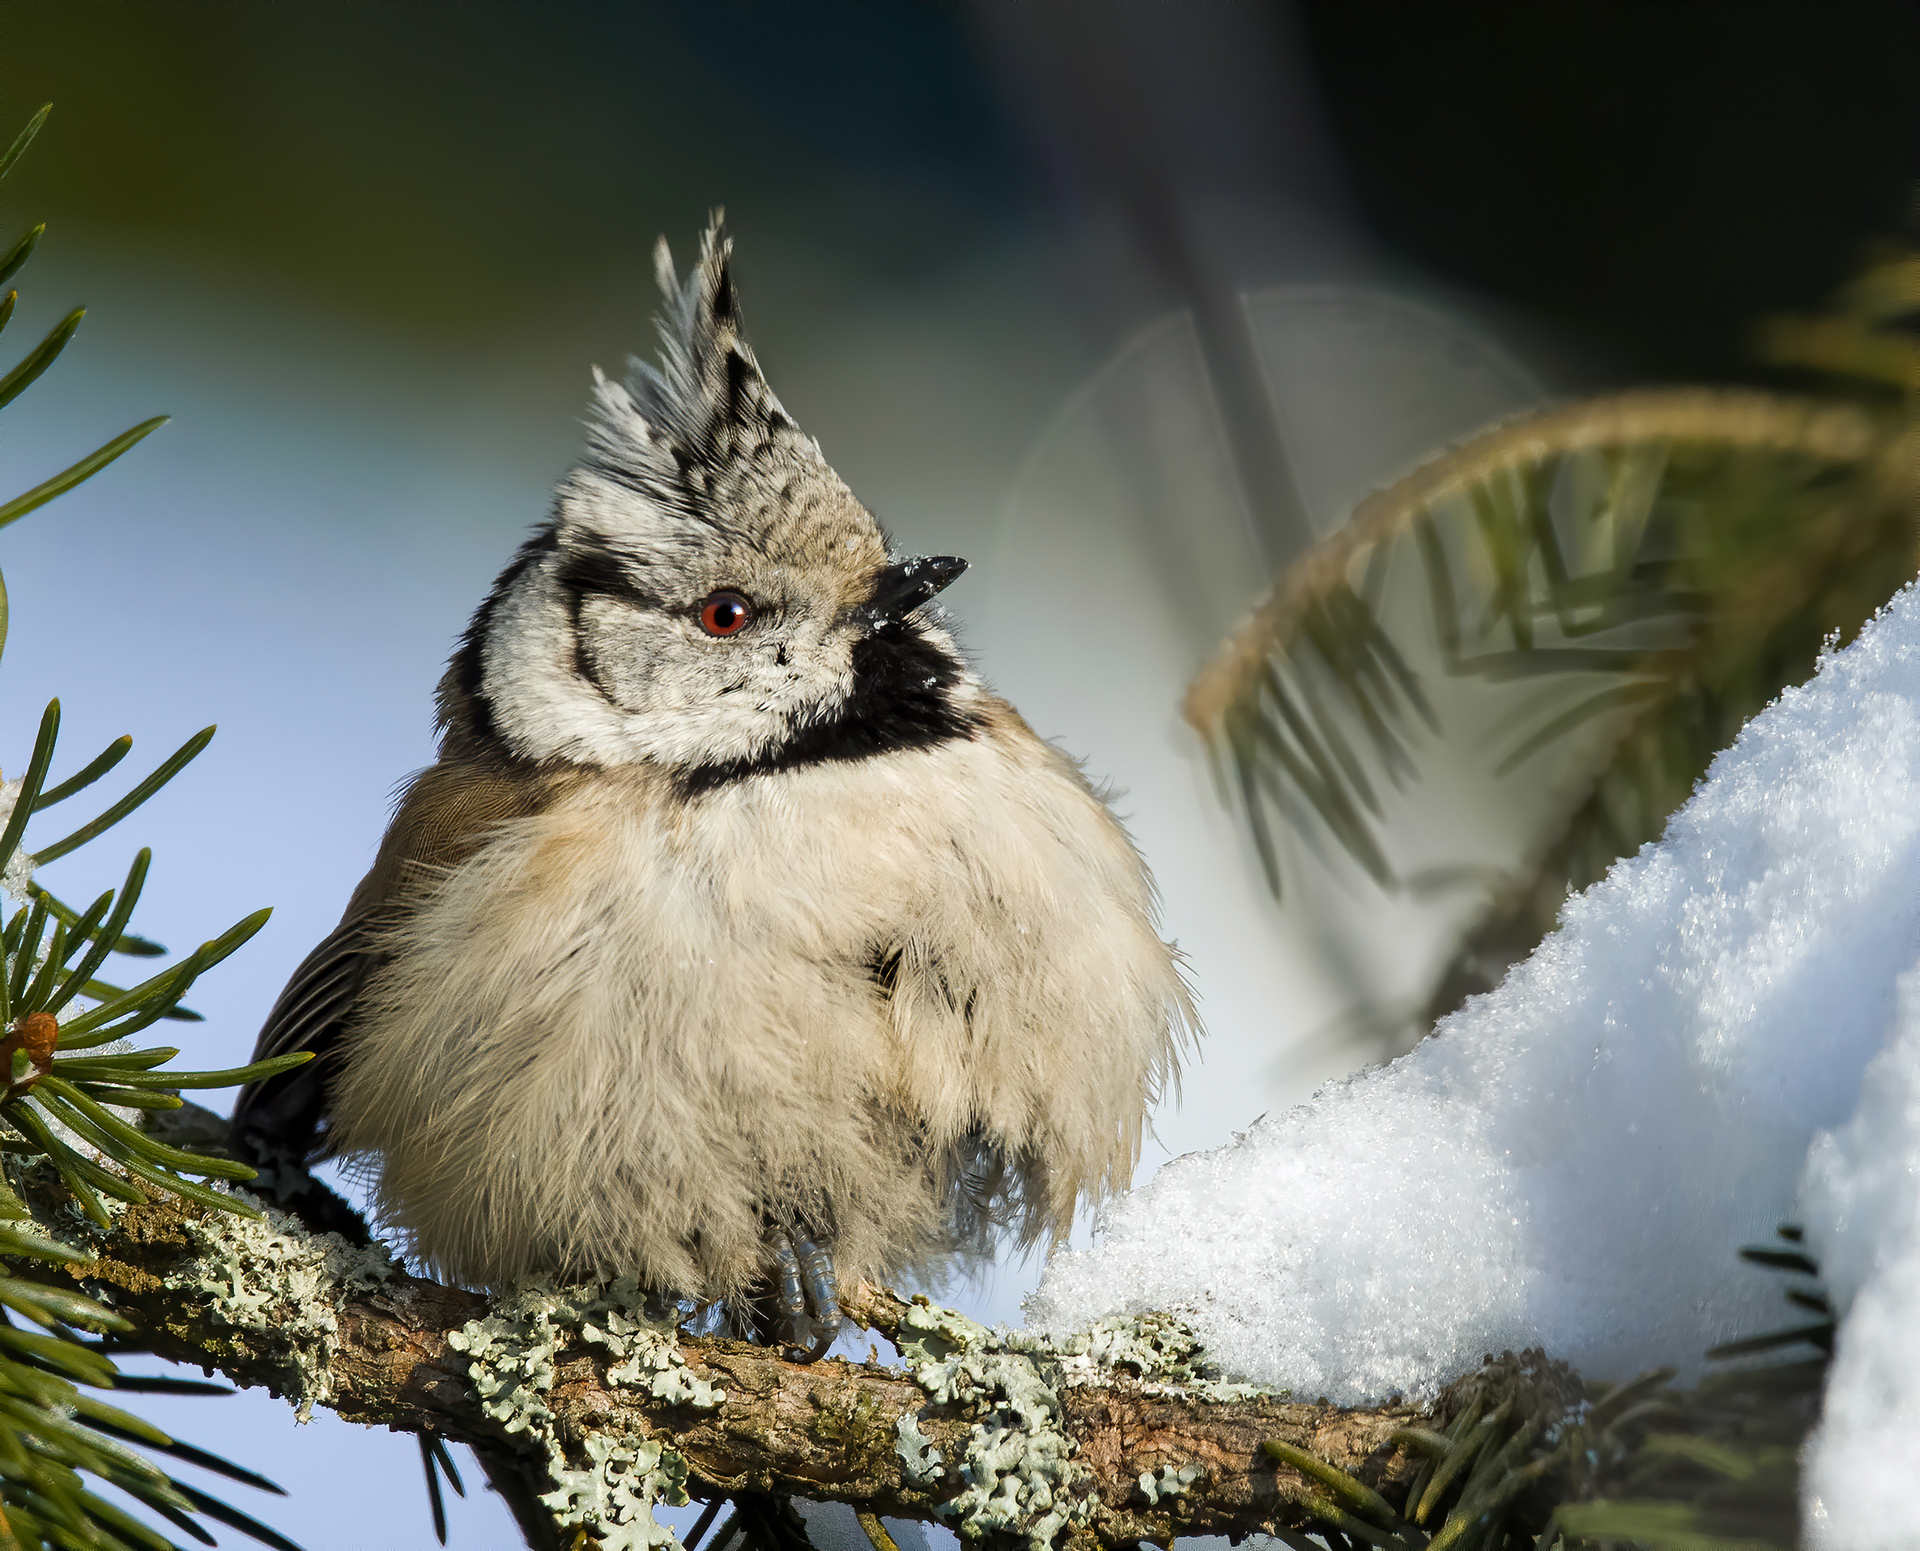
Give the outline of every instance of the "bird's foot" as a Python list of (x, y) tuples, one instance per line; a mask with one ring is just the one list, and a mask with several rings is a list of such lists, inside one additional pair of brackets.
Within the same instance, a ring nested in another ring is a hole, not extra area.
[(804, 1234), (791, 1235), (776, 1226), (767, 1233), (768, 1252), (774, 1264), (775, 1295), (780, 1325), (777, 1336), (792, 1346), (793, 1361), (815, 1362), (825, 1355), (843, 1326), (833, 1261), (829, 1251)]

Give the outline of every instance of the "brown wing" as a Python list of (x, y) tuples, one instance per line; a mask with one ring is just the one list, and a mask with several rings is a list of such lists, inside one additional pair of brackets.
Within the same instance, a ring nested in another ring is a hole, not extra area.
[(234, 1152), (264, 1168), (279, 1164), (301, 1164), (324, 1153), (326, 1097), (340, 1036), (350, 1023), (367, 980), (381, 960), (379, 942), (382, 931), (404, 916), (422, 883), (469, 857), (499, 823), (538, 812), (551, 800), (554, 782), (531, 768), (444, 760), (416, 776), (405, 792), (371, 870), (355, 890), (339, 925), (302, 961), (270, 1011), (255, 1044), (254, 1060), (305, 1050), (315, 1052), (315, 1061), (242, 1089), (229, 1130)]

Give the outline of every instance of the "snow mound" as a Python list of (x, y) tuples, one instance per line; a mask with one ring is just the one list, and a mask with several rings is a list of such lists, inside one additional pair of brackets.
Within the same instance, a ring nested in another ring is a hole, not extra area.
[(1818, 1260), (1830, 1297), (1845, 1314), (1829, 1379), (1822, 1426), (1811, 1448), (1805, 1490), (1808, 1527), (1813, 1544), (1855, 1551), (1908, 1551), (1920, 1542), (1920, 1504), (1912, 1488), (1920, 1479), (1920, 971), (1900, 980), (1897, 1030), (1885, 1050), (1867, 1066), (1859, 1110), (1844, 1128), (1817, 1138), (1809, 1155), (1803, 1188), (1809, 1247)]
[[(1722, 756), (1664, 836), (1565, 907), (1561, 927), (1493, 993), (1475, 999), (1405, 1059), (1336, 1084), (1215, 1151), (1179, 1158), (1111, 1211), (1095, 1248), (1056, 1256), (1027, 1309), (1030, 1325), (1059, 1333), (1117, 1313), (1164, 1309), (1190, 1322), (1218, 1361), (1242, 1377), (1348, 1403), (1427, 1393), (1495, 1351), (1538, 1344), (1597, 1379), (1688, 1360), (1713, 1344), (1787, 1323), (1780, 1278), (1742, 1264), (1736, 1252), (1796, 1216), (1797, 1188), (1815, 1135), (1853, 1116), (1864, 1070), (1896, 1026), (1896, 983), (1920, 959), (1920, 600), (1910, 588), (1806, 686), (1783, 693)], [(1816, 1157), (1822, 1212), (1845, 1216), (1844, 1201), (1874, 1199), (1857, 1241), (1816, 1232), (1840, 1275), (1862, 1277), (1861, 1315), (1920, 1330), (1920, 1232), (1915, 1232), (1920, 1033), (1901, 1036), (1870, 1112)], [(1879, 1303), (1881, 1215), (1898, 1196), (1910, 1274)], [(1880, 1342), (1843, 1333), (1841, 1370)], [(1861, 1428), (1893, 1415), (1863, 1401)]]

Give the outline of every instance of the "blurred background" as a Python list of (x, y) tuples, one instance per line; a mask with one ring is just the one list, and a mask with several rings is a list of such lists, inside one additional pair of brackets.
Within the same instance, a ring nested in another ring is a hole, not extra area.
[[(452, 641), (576, 450), (590, 366), (652, 351), (650, 245), (665, 232), (684, 264), (709, 208), (726, 206), (749, 331), (773, 387), (903, 549), (974, 560), (948, 599), (983, 670), (1035, 723), (1112, 784), (1163, 889), (1167, 932), (1187, 953), (1209, 1035), (1140, 1165), (1209, 1145), (1366, 1060), (1432, 992), (1463, 904), (1371, 889), (1339, 856), (1301, 855), (1279, 903), (1177, 705), (1185, 684), (1281, 567), (1374, 487), (1488, 421), (1549, 399), (1638, 383), (1751, 380), (1754, 320), (1820, 304), (1878, 238), (1906, 229), (1920, 141), (1920, 14), (1909, 4), (1086, 3), (879, 4), (116, 3), (14, 0), (0, 10), (0, 117), (6, 134), (49, 99), (55, 115), (5, 187), (5, 231), (49, 223), (21, 286), (18, 341), (86, 302), (82, 334), (5, 422), (0, 490), (24, 489), (150, 413), (174, 420), (109, 471), (0, 539), (13, 616), (0, 690), (0, 768), (19, 768), (46, 698), (64, 699), (63, 772), (124, 731), (149, 764), (211, 720), (221, 734), (189, 772), (116, 833), (47, 873), (70, 901), (114, 885), (135, 846), (157, 851), (138, 929), (181, 949), (265, 903), (276, 912), (262, 936), (192, 993), (207, 1022), (180, 1031), (192, 1065), (237, 1065), (287, 972), (330, 927), (377, 844), (395, 784), (432, 757), (430, 694)], [(277, 1477), (292, 1497), (243, 1503), (311, 1549), (431, 1543), (413, 1445), (247, 1395), (147, 1407), (162, 1424)], [(1526, 847), (1526, 777), (1405, 838), (1408, 865), (1491, 864)], [(947, 1296), (982, 1319), (1015, 1321), (1038, 1265), (1009, 1261)], [(506, 1514), (482, 1491), (453, 1507), (456, 1546), (513, 1545)]]

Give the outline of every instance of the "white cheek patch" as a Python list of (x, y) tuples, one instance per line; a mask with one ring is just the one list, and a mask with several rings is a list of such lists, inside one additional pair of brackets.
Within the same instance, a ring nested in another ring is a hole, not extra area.
[(789, 736), (793, 725), (807, 717), (831, 713), (849, 693), (849, 674), (820, 665), (821, 647), (793, 648), (791, 667), (778, 665), (770, 653), (757, 650), (734, 665), (714, 659), (695, 642), (691, 657), (662, 664), (658, 678), (649, 684), (640, 709), (629, 714), (629, 742), (649, 760), (670, 765), (721, 765), (763, 757)]
[(530, 759), (564, 758), (582, 763), (617, 763), (637, 757), (622, 724), (628, 719), (575, 670), (575, 645), (570, 607), (544, 567), (499, 600), (482, 651), (482, 684), (496, 727), (516, 755)]

